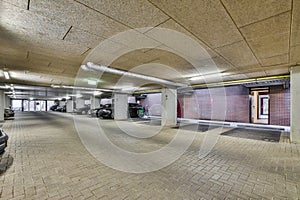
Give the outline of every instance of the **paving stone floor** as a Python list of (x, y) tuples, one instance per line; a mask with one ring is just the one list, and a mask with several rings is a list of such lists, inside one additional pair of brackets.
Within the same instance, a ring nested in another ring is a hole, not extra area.
[[(195, 141), (180, 159), (168, 166), (158, 171), (140, 174), (126, 173), (109, 168), (91, 156), (82, 144), (76, 132), (71, 115), (61, 113), (31, 112), (26, 113), (17, 113), (15, 120), (9, 120), (4, 123), (3, 128), (9, 135), (9, 145), (6, 151), (2, 156), (0, 162), (0, 199), (7, 199), (132, 199), (300, 199), (300, 145), (285, 143), (276, 143), (225, 136), (221, 136), (213, 150), (204, 158), (200, 159), (198, 155), (201, 142), (206, 133), (200, 131)], [(119, 141), (131, 139), (123, 134), (116, 134), (112, 131), (112, 138)], [(154, 145), (149, 141), (145, 142), (139, 140), (138, 145), (147, 148)], [(165, 142), (160, 142), (156, 138), (153, 142), (164, 146)], [(109, 124), (113, 121), (107, 120), (100, 123)], [(92, 120), (85, 116), (74, 116), (85, 118)]]

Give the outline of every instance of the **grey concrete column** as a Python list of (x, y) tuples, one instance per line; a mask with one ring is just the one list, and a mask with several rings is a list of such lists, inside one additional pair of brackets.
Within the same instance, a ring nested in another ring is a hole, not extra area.
[(161, 125), (164, 126), (173, 126), (177, 124), (177, 90), (175, 89), (163, 88), (162, 91), (162, 120)]
[(90, 108), (91, 109), (95, 109), (95, 96), (90, 96), (90, 105), (91, 103)]
[(114, 115), (114, 119), (117, 120), (124, 120), (128, 119), (128, 95), (126, 94), (122, 94), (114, 93), (113, 107), (115, 108), (113, 109)]
[(300, 99), (300, 66), (294, 66), (296, 67), (292, 67), (290, 71), (291, 75), (290, 82), (291, 86), (290, 90), (291, 100), (291, 113), (290, 117), (291, 123), (291, 131), (290, 135), (291, 139), (291, 142), (296, 143), (300, 143), (300, 103), (299, 105)]
[(85, 100), (81, 98), (76, 98), (76, 108), (78, 109), (79, 108), (83, 108), (84, 106)]
[(67, 100), (66, 105), (66, 112), (69, 113), (73, 112), (74, 108), (74, 102), (71, 98), (71, 100)]
[(100, 99), (95, 96), (91, 96), (90, 99), (91, 105), (91, 109), (99, 108), (100, 106)]
[(4, 115), (5, 101), (5, 95), (3, 90), (0, 90), (0, 121), (4, 121)]
[(11, 100), (9, 96), (5, 95), (5, 107), (8, 108), (11, 106)]

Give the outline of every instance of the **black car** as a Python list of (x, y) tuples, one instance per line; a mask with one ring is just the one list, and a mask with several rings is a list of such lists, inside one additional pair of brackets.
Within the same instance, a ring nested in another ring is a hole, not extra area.
[(9, 108), (5, 108), (4, 111), (4, 118), (9, 118), (14, 117), (15, 113), (14, 110), (13, 110)]
[(99, 108), (91, 109), (89, 112), (89, 113), (91, 116), (92, 117), (99, 117), (99, 115), (98, 115), (100, 110), (103, 108), (103, 104), (102, 106), (101, 104)]
[(49, 110), (56, 111), (56, 109), (57, 109), (59, 105), (57, 104), (53, 105), (49, 108), (51, 109)]
[[(135, 118), (139, 117), (143, 115), (143, 107), (140, 105), (136, 103), (129, 103), (128, 106), (128, 113), (129, 117), (134, 118)], [(113, 120), (114, 116), (113, 108), (112, 104), (105, 104), (102, 109), (101, 108), (98, 112), (98, 117), (107, 118), (112, 118)]]
[(62, 106), (58, 106), (55, 110), (55, 111), (62, 112), (66, 112), (66, 105)]
[(8, 136), (1, 128), (0, 131), (0, 154), (1, 152), (2, 154), (7, 146)]
[(113, 113), (114, 115), (113, 111), (112, 104), (105, 104), (98, 112), (98, 117), (107, 118), (114, 118)]

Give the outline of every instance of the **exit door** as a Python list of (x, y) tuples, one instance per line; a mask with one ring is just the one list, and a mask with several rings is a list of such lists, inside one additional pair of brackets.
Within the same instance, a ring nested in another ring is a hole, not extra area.
[(250, 99), (251, 119), (251, 123), (268, 124), (269, 124), (269, 88), (252, 88), (250, 92)]

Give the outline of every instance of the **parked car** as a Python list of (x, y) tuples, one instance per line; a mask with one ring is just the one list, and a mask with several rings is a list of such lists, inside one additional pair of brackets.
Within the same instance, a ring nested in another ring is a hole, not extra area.
[(49, 108), (51, 109), (49, 110), (56, 111), (56, 109), (57, 109), (59, 105), (57, 104), (53, 105)]
[(92, 109), (88, 112), (91, 112), (89, 113), (91, 116), (92, 117), (100, 117), (98, 115), (99, 111), (103, 108), (103, 104), (102, 106), (101, 104), (99, 108)]
[(5, 108), (4, 111), (4, 118), (9, 118), (14, 117), (15, 113), (14, 110), (13, 110), (9, 108)]
[(7, 134), (1, 129), (0, 130), (0, 153), (3, 153), (5, 149), (7, 146), (8, 138), (9, 138)]
[(55, 111), (62, 112), (66, 112), (66, 105), (62, 106), (58, 106), (55, 110)]
[(89, 109), (90, 111), (90, 106), (88, 105), (83, 106), (85, 107), (73, 109), (75, 110), (73, 111), (74, 113), (83, 115), (88, 114)]
[[(143, 113), (143, 107), (140, 105), (136, 103), (129, 103), (128, 106), (128, 113), (129, 117), (134, 118), (141, 117), (141, 116)], [(113, 108), (112, 104), (105, 104), (102, 109), (101, 108), (98, 112), (98, 117), (107, 118), (112, 118), (113, 120), (114, 116)]]
[(107, 118), (114, 118), (113, 113), (114, 115), (113, 111), (112, 104), (105, 104), (98, 112), (98, 117)]

